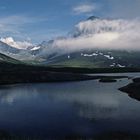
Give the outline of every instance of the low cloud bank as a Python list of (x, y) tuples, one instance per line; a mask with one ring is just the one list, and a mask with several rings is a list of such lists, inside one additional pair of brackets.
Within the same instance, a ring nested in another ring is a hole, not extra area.
[(54, 41), (50, 50), (50, 51), (54, 52), (65, 53), (73, 52), (88, 49), (100, 49), (129, 50), (140, 50), (140, 19), (129, 20), (117, 19), (112, 19), (114, 20), (108, 19), (96, 19), (94, 20), (89, 20), (81, 22), (80, 23), (76, 25), (74, 30), (70, 37), (59, 39), (54, 40)]

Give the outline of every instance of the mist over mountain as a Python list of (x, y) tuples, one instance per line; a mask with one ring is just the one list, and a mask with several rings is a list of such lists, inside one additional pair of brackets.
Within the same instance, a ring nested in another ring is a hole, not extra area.
[(1, 41), (15, 48), (19, 49), (23, 49), (23, 50), (27, 49), (32, 46), (33, 46), (33, 44), (29, 42), (25, 41), (21, 42), (23, 41), (16, 41), (11, 37), (7, 37), (5, 38), (1, 38), (0, 41)]
[(38, 46), (41, 46), (36, 55), (37, 58), (42, 58), (44, 64), (50, 65), (54, 65), (86, 67), (136, 67), (140, 66), (139, 59), (140, 59), (139, 55), (140, 47), (139, 48), (140, 40), (139, 34), (140, 32), (140, 23), (139, 19), (130, 20), (118, 19), (105, 19), (92, 16), (87, 19), (87, 20), (79, 22), (68, 36), (62, 38), (58, 38), (47, 42), (44, 42)]
[[(91, 16), (86, 20), (82, 21), (75, 25), (74, 29), (72, 30), (68, 36), (64, 37), (59, 37), (53, 40), (48, 41), (44, 41), (38, 45), (35, 46), (31, 43), (26, 41), (20, 42), (22, 41), (16, 41), (11, 37), (5, 38), (1, 38), (0, 41), (1, 41), (15, 48), (19, 49), (28, 50), (26, 49), (35, 50), (42, 48), (42, 53), (66, 53), (73, 52), (85, 49), (98, 49), (129, 50), (140, 50), (140, 45), (139, 47), (140, 41), (140, 35), (139, 37), (140, 29), (140, 19), (127, 20), (121, 19), (110, 19), (100, 18), (95, 16)], [(33, 49), (33, 45), (35, 48)]]
[(140, 21), (139, 19), (131, 20), (131, 21), (120, 19), (110, 19), (90, 18), (87, 20), (83, 21), (79, 23), (75, 26), (75, 29), (71, 36), (72, 37), (68, 37), (65, 39), (61, 39), (55, 40), (53, 44), (52, 45), (55, 49), (62, 50), (68, 52), (78, 51), (84, 49), (104, 49), (123, 50), (140, 50), (140, 45), (139, 47), (140, 42), (140, 38), (139, 34), (140, 32)]
[(16, 41), (11, 37), (7, 37), (5, 38), (1, 38), (0, 41), (0, 53), (4, 54), (13, 58), (20, 60), (34, 60), (34, 55), (31, 54), (31, 51), (38, 49), (35, 45), (29, 42), (25, 41)]
[[(14, 41), (13, 37), (5, 38), (1, 38), (1, 47), (0, 52), (20, 60), (24, 60), (28, 61), (29, 60), (43, 62), (43, 64), (53, 64), (51, 63), (58, 64), (69, 64), (73, 65), (73, 63), (77, 65), (84, 65), (88, 62), (88, 64), (92, 65), (94, 61), (94, 66), (101, 67), (121, 67), (132, 66), (138, 64), (138, 58), (139, 54), (134, 54), (135, 51), (140, 51), (140, 35), (139, 37), (140, 31), (140, 19), (127, 20), (121, 19), (109, 19), (101, 18), (94, 16), (92, 16), (87, 19), (76, 24), (72, 31), (68, 35), (64, 37), (58, 37), (54, 39), (48, 41), (44, 41), (36, 46), (31, 43), (26, 41), (20, 42), (22, 41)], [(130, 57), (131, 63), (124, 61)]]
[(129, 51), (140, 50), (140, 45), (139, 47), (140, 41), (140, 35), (139, 37), (140, 29), (140, 19), (127, 20), (123, 19), (108, 19), (91, 16), (86, 20), (82, 21), (75, 25), (74, 29), (70, 32), (68, 36), (57, 38), (53, 40), (47, 41), (49, 42), (45, 41), (38, 45), (38, 49), (40, 45), (40, 49), (39, 53), (43, 55), (45, 54), (47, 55), (56, 53), (61, 55), (62, 54), (77, 52), (83, 50), (96, 49), (107, 50), (105, 49), (112, 50), (124, 50)]
[(21, 51), (20, 50), (14, 47), (13, 47), (2, 41), (0, 41), (0, 52), (2, 53), (11, 54), (9, 53), (13, 54), (17, 54)]

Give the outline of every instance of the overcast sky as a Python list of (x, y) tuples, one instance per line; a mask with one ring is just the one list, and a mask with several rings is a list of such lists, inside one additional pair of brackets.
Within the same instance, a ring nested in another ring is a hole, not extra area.
[(111, 18), (115, 18), (132, 19), (139, 18), (140, 8), (140, 0), (0, 0), (0, 36), (3, 37), (13, 36), (16, 39), (22, 40), (26, 39), (27, 40), (31, 40), (34, 42), (41, 42), (41, 41), (50, 39), (54, 37), (66, 35), (69, 31), (71, 31), (75, 24), (76, 24), (80, 21), (85, 19), (92, 15), (99, 16), (97, 17)]

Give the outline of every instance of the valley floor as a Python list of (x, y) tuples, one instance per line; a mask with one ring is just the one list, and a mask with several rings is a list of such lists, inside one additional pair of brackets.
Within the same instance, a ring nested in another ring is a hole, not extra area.
[[(32, 65), (20, 64), (2, 63), (0, 63), (0, 84), (6, 84), (25, 83), (32, 83), (51, 82), (58, 82), (73, 81), (88, 80), (97, 79), (106, 78), (107, 82), (107, 76), (98, 76), (86, 75), (88, 74), (107, 73), (116, 73), (135, 72), (140, 72), (140, 68), (97, 68), (93, 69), (85, 68), (65, 67), (48, 67)], [(125, 78), (123, 77), (121, 77), (111, 76), (113, 77), (108, 77), (108, 79)]]

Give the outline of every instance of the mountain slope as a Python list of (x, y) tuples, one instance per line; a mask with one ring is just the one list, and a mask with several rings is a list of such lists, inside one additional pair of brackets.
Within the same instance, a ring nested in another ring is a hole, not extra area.
[(62, 55), (54, 57), (48, 57), (46, 61), (42, 62), (43, 65), (59, 66), (76, 67), (80, 67), (97, 68), (105, 68), (103, 67), (109, 68), (113, 68), (118, 67), (122, 68), (127, 67), (140, 67), (140, 52), (133, 51), (123, 51), (105, 50), (91, 50), (89, 51), (84, 51), (73, 53)]
[(0, 54), (0, 63), (8, 63), (17, 64), (21, 64), (23, 62), (20, 62), (20, 61), (5, 55), (1, 53)]
[(13, 47), (1, 41), (0, 42), (0, 52), (4, 53), (8, 53), (6, 54), (11, 53), (16, 54), (20, 52), (20, 50)]

